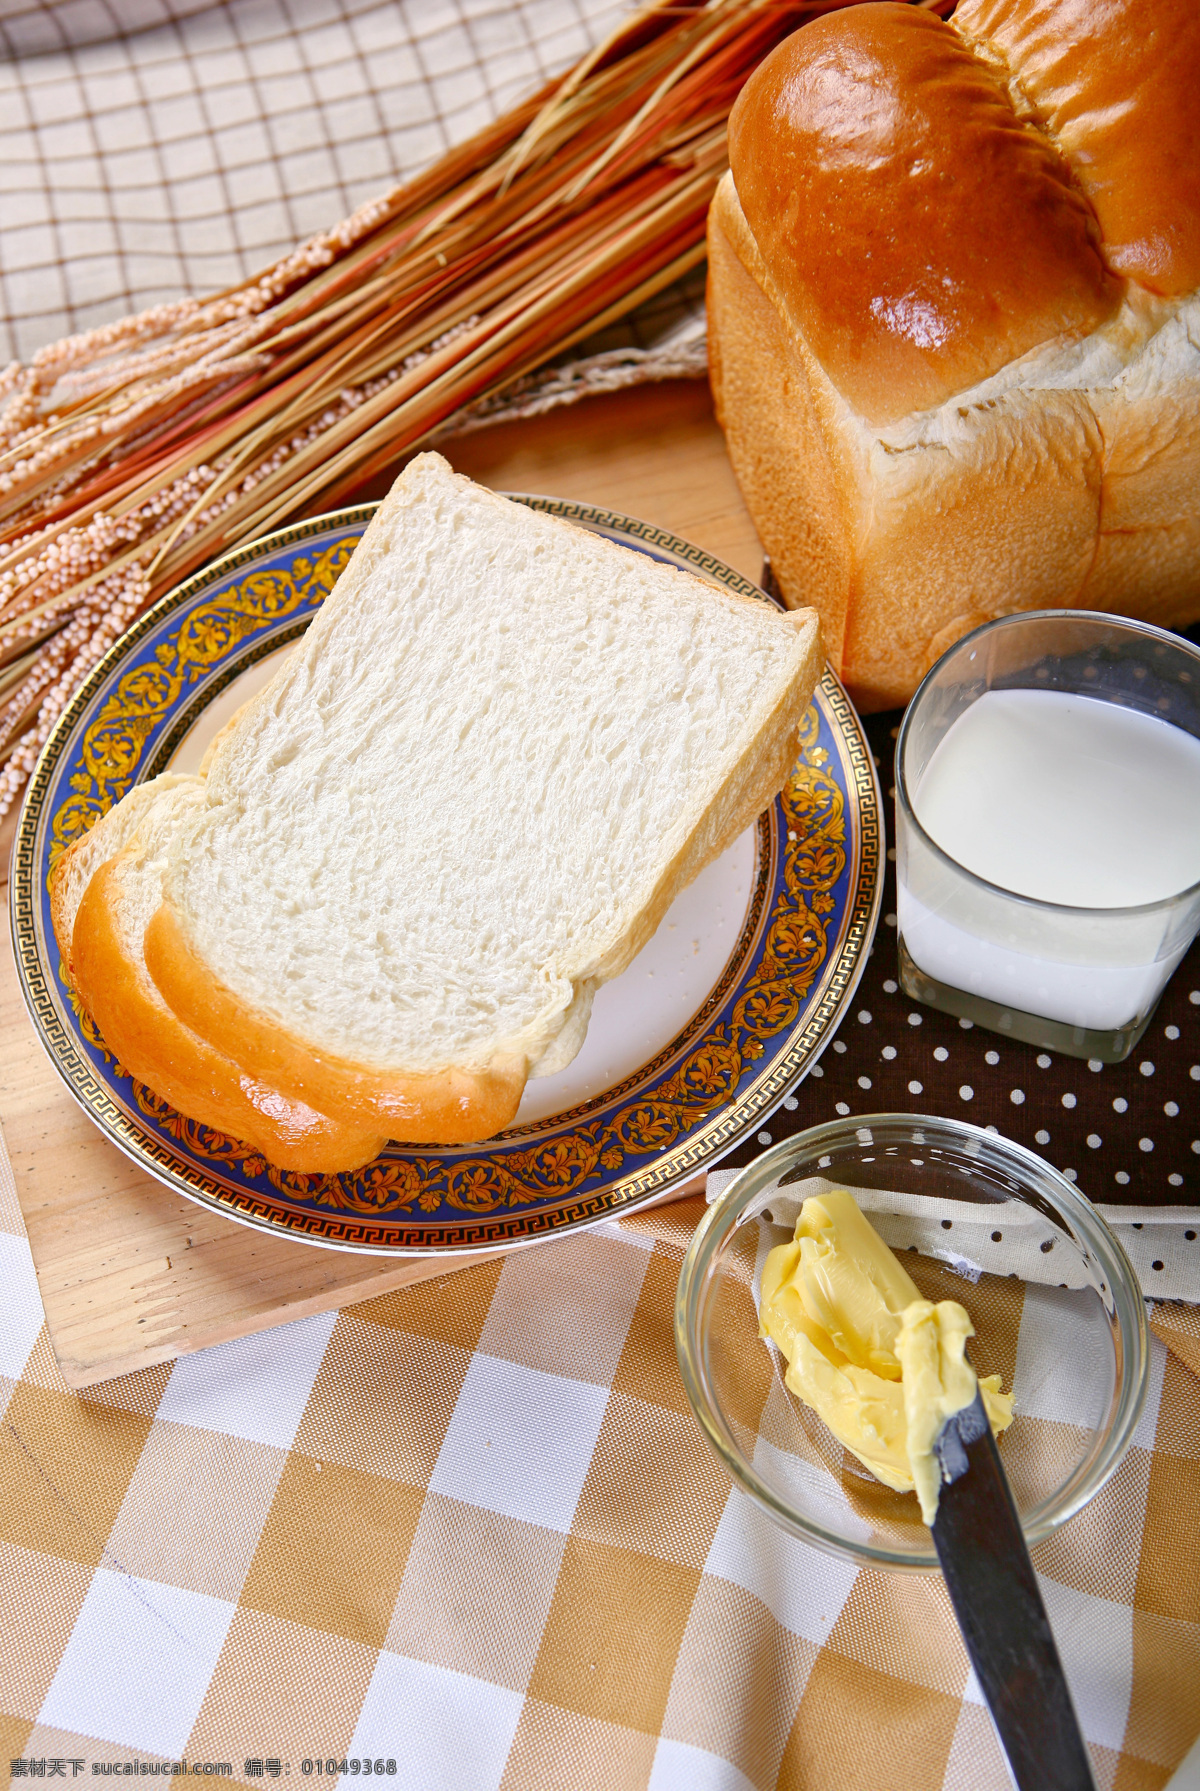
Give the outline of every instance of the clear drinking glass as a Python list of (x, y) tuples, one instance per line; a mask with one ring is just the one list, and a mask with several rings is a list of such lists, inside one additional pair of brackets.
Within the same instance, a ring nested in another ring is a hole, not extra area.
[[(1200, 650), (1179, 636), (1140, 622), (1092, 612), (1044, 611), (1003, 618), (974, 631), (947, 651), (924, 678), (905, 715), (896, 750), (897, 920), (901, 985), (915, 999), (1003, 1034), (1081, 1058), (1117, 1063), (1128, 1055), (1144, 1032), (1163, 989), (1200, 926), (1200, 882), (1140, 906), (1091, 908), (1060, 905), (1015, 893), (972, 873), (938, 845), (916, 817), (913, 800), (936, 749), (958, 719), (989, 690), (1059, 690), (1138, 711), (1200, 738)], [(1130, 850), (1113, 825), (1111, 850)]]

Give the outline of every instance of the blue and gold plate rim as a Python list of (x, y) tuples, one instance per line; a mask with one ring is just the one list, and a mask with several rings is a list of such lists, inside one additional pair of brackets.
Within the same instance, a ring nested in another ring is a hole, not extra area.
[[(70, 1092), (106, 1136), (151, 1175), (180, 1194), (274, 1235), (360, 1252), (406, 1255), (508, 1247), (628, 1213), (682, 1186), (758, 1129), (813, 1065), (851, 999), (872, 943), (882, 890), (882, 803), (872, 755), (857, 715), (832, 671), (826, 670), (806, 719), (800, 757), (783, 791), (758, 825), (755, 884), (741, 937), (718, 984), (678, 1036), (625, 1081), (578, 1107), (508, 1131), (482, 1145), (442, 1148), (393, 1146), (354, 1174), (308, 1176), (278, 1170), (246, 1145), (174, 1112), (115, 1062), (65, 980), (49, 918), (47, 879), (56, 856), (131, 786), (161, 771), (208, 704), (253, 664), (299, 636), (343, 568), (377, 506), (364, 505), (312, 518), (248, 544), (211, 564), (160, 600), (108, 652), (56, 724), (30, 781), (15, 838), (11, 879), (11, 920), (19, 982), (41, 1042)], [(511, 493), (519, 501), (763, 601), (770, 601), (754, 583), (703, 550), (651, 524), (589, 504)]]

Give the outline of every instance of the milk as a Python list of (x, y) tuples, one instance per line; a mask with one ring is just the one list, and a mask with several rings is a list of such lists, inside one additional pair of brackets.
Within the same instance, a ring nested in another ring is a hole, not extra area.
[(988, 690), (955, 721), (936, 748), (909, 800), (924, 830), (950, 858), (990, 884), (1054, 908), (1041, 909), (999, 897), (955, 873), (914, 837), (902, 843), (898, 923), (912, 961), (937, 981), (1013, 1008), (1091, 1029), (1118, 1029), (1149, 1010), (1189, 943), (1169, 910), (1145, 910), (1145, 904), (1166, 902), (1200, 880), (1200, 741), (1169, 723), (1114, 703), (1051, 689)]
[(1200, 740), (1161, 720), (1116, 704), (1051, 689), (989, 690), (957, 719), (937, 748), (912, 799), (917, 818), (946, 853), (975, 874), (1003, 888), (1043, 901), (1083, 908), (1129, 907), (1169, 898), (1200, 880)]

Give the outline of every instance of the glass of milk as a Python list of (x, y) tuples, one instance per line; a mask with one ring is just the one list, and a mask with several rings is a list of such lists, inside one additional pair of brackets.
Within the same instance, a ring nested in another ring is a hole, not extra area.
[(1141, 1038), (1165, 985), (1200, 926), (1200, 651), (1184, 639), (1146, 624), (1094, 612), (1042, 611), (1001, 619), (976, 630), (948, 650), (925, 677), (906, 713), (896, 746), (898, 929), (901, 984), (910, 997), (1010, 1036), (1083, 1058), (1120, 1062)]

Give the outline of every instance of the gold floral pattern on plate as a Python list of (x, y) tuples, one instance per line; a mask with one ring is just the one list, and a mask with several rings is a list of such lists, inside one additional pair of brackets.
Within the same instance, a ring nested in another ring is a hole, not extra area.
[[(757, 883), (739, 942), (722, 977), (683, 1031), (634, 1075), (582, 1106), (506, 1132), (486, 1146), (435, 1149), (395, 1146), (354, 1174), (306, 1176), (280, 1171), (242, 1142), (177, 1113), (116, 1063), (64, 982), (46, 911), (45, 880), (56, 855), (139, 780), (162, 769), (202, 708), (255, 660), (299, 634), (342, 570), (373, 509), (363, 507), (296, 526), (233, 554), (165, 598), (113, 649), (60, 721), (32, 781), (18, 832), (12, 888), (14, 938), (26, 1001), (48, 1051), (76, 1098), (114, 1141), (168, 1185), (247, 1223), (316, 1242), (375, 1251), (450, 1250), (521, 1241), (633, 1208), (714, 1161), (762, 1121), (815, 1060), (857, 982), (877, 917), (881, 845), (879, 794), (871, 758), (854, 710), (828, 672), (806, 717), (798, 762), (774, 806), (759, 823)], [(709, 555), (647, 524), (588, 506), (544, 499), (521, 500), (759, 598), (757, 588)]]
[(81, 752), (84, 768), (69, 779), (73, 794), (54, 811), (49, 864), (135, 783), (149, 734), (174, 710), (185, 689), (210, 673), (254, 630), (316, 607), (328, 595), (357, 543), (357, 531), (312, 554), (300, 554), (288, 569), (253, 573), (185, 614), (178, 629), (155, 647), (152, 663), (139, 663), (123, 675), (83, 734)]

